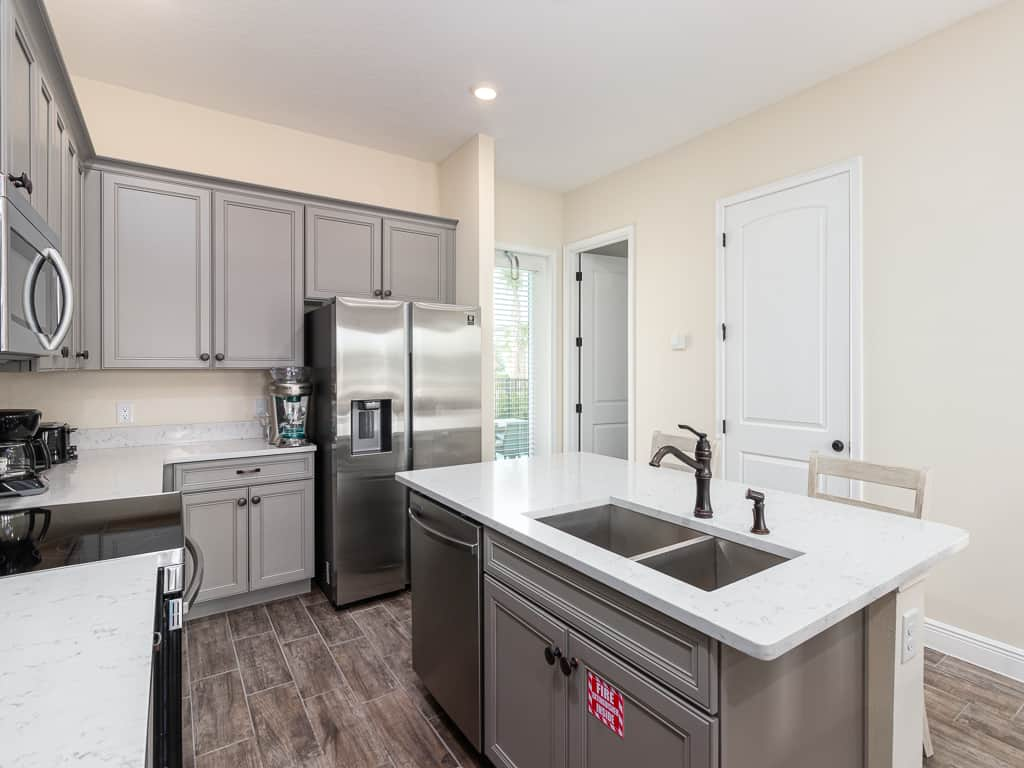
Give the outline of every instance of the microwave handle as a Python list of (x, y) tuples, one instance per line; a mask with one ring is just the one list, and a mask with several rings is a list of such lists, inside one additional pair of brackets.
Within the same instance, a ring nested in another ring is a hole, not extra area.
[[(68, 333), (72, 321), (74, 300), (71, 277), (61, 255), (54, 248), (46, 248), (37, 254), (26, 274), (23, 296), (23, 304), (25, 319), (30, 329), (36, 336), (44, 350), (52, 352), (58, 348)], [(61, 316), (54, 334), (50, 336), (43, 332), (39, 324), (35, 306), (35, 291), (43, 266), (48, 262), (52, 262), (57, 273), (61, 295), (60, 307)]]

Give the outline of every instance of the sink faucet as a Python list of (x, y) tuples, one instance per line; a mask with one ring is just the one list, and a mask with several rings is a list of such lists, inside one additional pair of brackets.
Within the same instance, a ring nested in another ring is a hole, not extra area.
[(707, 434), (699, 432), (687, 425), (677, 425), (681, 429), (687, 430), (695, 435), (698, 439), (693, 458), (688, 455), (673, 445), (666, 445), (658, 449), (652, 457), (649, 464), (654, 467), (659, 467), (665, 455), (672, 455), (694, 470), (697, 488), (694, 515), (699, 518), (711, 518), (713, 514), (710, 498), (710, 490), (712, 453), (710, 443), (707, 438)]

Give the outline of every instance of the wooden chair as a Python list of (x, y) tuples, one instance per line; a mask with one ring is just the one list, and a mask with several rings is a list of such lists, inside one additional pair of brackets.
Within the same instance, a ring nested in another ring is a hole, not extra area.
[[(655, 430), (652, 437), (651, 456), (664, 445), (672, 445), (692, 456), (697, 443), (697, 438), (691, 435), (681, 435), (663, 432)], [(720, 441), (709, 438), (712, 450), (712, 474), (717, 477), (721, 463), (718, 449)], [(667, 468), (692, 473), (692, 469), (686, 465), (679, 462), (672, 456), (666, 456), (661, 466)]]
[[(921, 519), (922, 517), (927, 470), (888, 466), (819, 455), (816, 451), (810, 455), (808, 477), (808, 496)], [(820, 477), (834, 477), (909, 490), (914, 493), (914, 502), (911, 511), (851, 498), (835, 496), (818, 490)], [(934, 754), (927, 711), (924, 715), (922, 740), (924, 755), (930, 759)]]

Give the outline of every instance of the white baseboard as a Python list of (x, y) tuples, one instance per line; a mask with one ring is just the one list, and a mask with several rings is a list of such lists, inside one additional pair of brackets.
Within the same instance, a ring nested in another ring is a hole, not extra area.
[(926, 619), (924, 630), (924, 645), (941, 653), (947, 654), (981, 667), (1020, 681), (1024, 681), (1024, 650), (932, 619)]

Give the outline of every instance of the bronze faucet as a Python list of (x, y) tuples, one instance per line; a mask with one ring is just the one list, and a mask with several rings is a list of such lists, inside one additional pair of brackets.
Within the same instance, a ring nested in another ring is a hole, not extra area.
[(687, 425), (677, 425), (681, 429), (687, 430), (694, 434), (698, 439), (693, 458), (674, 446), (668, 444), (658, 449), (649, 462), (652, 467), (659, 467), (665, 455), (672, 455), (694, 470), (697, 487), (694, 515), (699, 518), (711, 518), (713, 514), (710, 498), (710, 491), (712, 452), (706, 433), (699, 432)]

